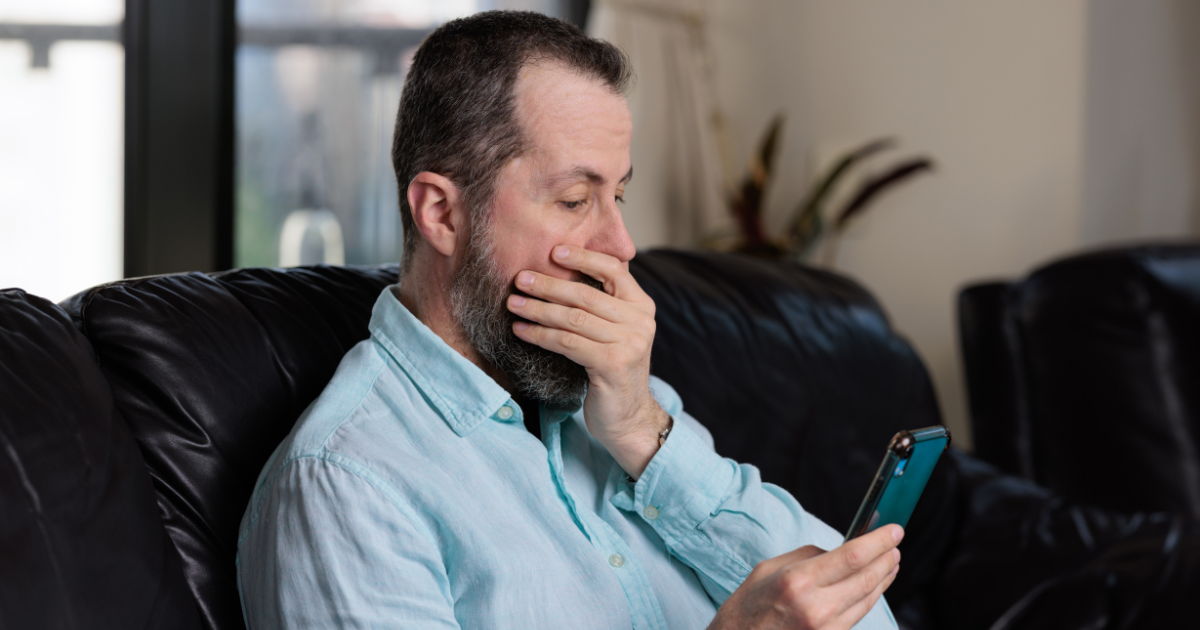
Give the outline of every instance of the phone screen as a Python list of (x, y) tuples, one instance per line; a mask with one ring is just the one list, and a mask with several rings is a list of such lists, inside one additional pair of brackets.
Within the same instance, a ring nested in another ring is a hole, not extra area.
[(950, 443), (950, 432), (940, 425), (916, 430), (900, 432), (892, 439), (878, 472), (846, 535), (847, 541), (885, 525), (894, 523), (905, 527), (939, 459)]

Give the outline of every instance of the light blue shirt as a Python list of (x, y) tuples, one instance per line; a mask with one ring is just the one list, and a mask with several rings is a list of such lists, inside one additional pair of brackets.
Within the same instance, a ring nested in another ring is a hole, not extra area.
[[(324, 392), (306, 411), (263, 469), (240, 527), (237, 558), (239, 591), (248, 628), (439, 628), (702, 629), (758, 562), (807, 544), (828, 548), (839, 546), (842, 536), (805, 511), (786, 491), (761, 481), (757, 469), (717, 456), (709, 433), (683, 410), (677, 393), (655, 378), (652, 393), (675, 421), (673, 431), (633, 486), (610, 455), (587, 431), (580, 408), (540, 407), (542, 442), (525, 429), (521, 409), (501, 386), (451, 348), (403, 307), (390, 287), (374, 306), (369, 338), (350, 350)], [(858, 628), (895, 628), (882, 598)]]

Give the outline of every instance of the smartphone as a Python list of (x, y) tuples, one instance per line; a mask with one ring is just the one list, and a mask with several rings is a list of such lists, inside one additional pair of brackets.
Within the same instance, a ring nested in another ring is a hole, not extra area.
[(905, 527), (939, 459), (950, 443), (951, 437), (949, 432), (943, 425), (908, 431), (901, 431), (892, 438), (883, 461), (846, 535), (846, 542), (884, 525), (895, 523)]

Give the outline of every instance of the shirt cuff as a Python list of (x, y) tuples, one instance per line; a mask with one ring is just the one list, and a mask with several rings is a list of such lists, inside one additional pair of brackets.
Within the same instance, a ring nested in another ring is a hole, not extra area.
[(636, 483), (632, 484), (623, 475), (610, 502), (617, 508), (639, 514), (659, 535), (671, 549), (687, 538), (695, 535), (700, 525), (717, 511), (736, 474), (735, 463), (721, 457), (686, 424), (673, 417), (674, 424), (671, 433), (647, 466)]

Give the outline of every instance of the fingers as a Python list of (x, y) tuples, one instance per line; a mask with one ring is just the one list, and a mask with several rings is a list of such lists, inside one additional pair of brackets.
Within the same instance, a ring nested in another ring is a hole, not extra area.
[(788, 565), (810, 559), (827, 552), (822, 549), (812, 545), (808, 545), (760, 562), (754, 569), (755, 573), (769, 574), (773, 573)]
[(870, 611), (897, 575), (901, 552), (896, 547), (903, 535), (902, 527), (888, 525), (827, 552), (810, 545), (761, 562), (727, 602), (736, 602), (740, 612), (750, 609), (751, 616), (778, 617), (779, 626), (849, 629)]
[(891, 585), (898, 571), (901, 553), (898, 549), (892, 548), (878, 556), (863, 568), (849, 575), (840, 581), (827, 587), (833, 601), (839, 603), (833, 613), (834, 618), (843, 618), (849, 622), (846, 627), (850, 626), (867, 613), (886, 589)]
[(551, 255), (555, 262), (566, 268), (579, 271), (602, 282), (607, 293), (617, 298), (629, 301), (640, 301), (648, 298), (630, 274), (626, 265), (613, 256), (588, 250), (583, 248), (561, 245), (554, 248)]
[(592, 367), (595, 362), (595, 357), (603, 354), (602, 344), (577, 334), (541, 325), (522, 322), (516, 322), (513, 328), (515, 334), (523, 340), (546, 349), (563, 355), (575, 362), (586, 367)]
[(881, 588), (885, 583), (890, 584), (890, 580), (899, 565), (900, 553), (897, 549), (893, 549), (881, 555), (861, 570), (830, 586), (830, 592), (835, 594), (835, 599), (843, 603), (843, 610), (850, 608), (867, 598), (873, 593)]
[(899, 525), (887, 525), (844, 544), (814, 561), (822, 565), (822, 583), (826, 585), (841, 581), (847, 577), (859, 572), (895, 548), (903, 537), (903, 530)]
[(622, 323), (636, 317), (635, 313), (629, 311), (629, 304), (583, 283), (569, 280), (565, 280), (530, 271), (522, 271), (517, 275), (515, 285), (520, 291), (544, 301), (580, 309), (613, 323)]
[[(717, 614), (742, 620), (733, 627), (760, 626), (745, 622), (748, 618), (766, 622), (771, 627), (789, 627), (849, 629), (870, 611), (897, 575), (900, 552), (895, 547), (902, 535), (901, 528), (888, 526), (827, 553), (810, 545), (759, 563)], [(842, 574), (840, 579), (829, 579), (831, 573)]]
[(508, 300), (509, 310), (524, 318), (548, 327), (578, 334), (588, 339), (604, 343), (612, 343), (620, 340), (619, 329), (610, 322), (579, 308), (565, 306), (528, 298), (518, 295), (511, 295)]
[[(625, 382), (634, 376), (648, 378), (648, 360), (655, 333), (654, 304), (641, 290), (621, 262), (614, 257), (578, 248), (568, 248), (568, 261), (581, 264), (570, 265), (606, 283), (617, 295), (611, 295), (581, 282), (566, 280), (528, 270), (517, 273), (515, 287), (526, 294), (509, 296), (507, 309), (533, 323), (519, 322), (512, 329), (519, 338), (565, 356), (595, 372), (590, 374), (593, 384)], [(635, 302), (619, 297), (622, 292), (635, 297)], [(626, 288), (614, 290), (613, 285)]]
[(837, 618), (841, 625), (847, 628), (854, 626), (857, 622), (867, 615), (894, 581), (899, 571), (898, 563), (887, 576), (865, 597), (846, 608)]

